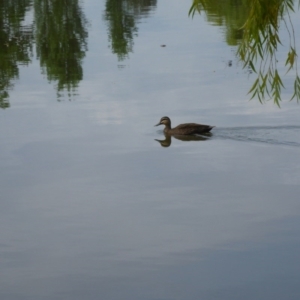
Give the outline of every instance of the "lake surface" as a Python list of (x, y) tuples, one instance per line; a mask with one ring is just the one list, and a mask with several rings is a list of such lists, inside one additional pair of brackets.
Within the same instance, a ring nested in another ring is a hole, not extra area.
[[(0, 123), (0, 228), (0, 297), (6, 300), (76, 299), (133, 300), (207, 299), (226, 300), (255, 299), (300, 300), (300, 133), (300, 107), (295, 101), (289, 102), (292, 93), (293, 73), (283, 76), (286, 88), (282, 94), (283, 103), (280, 109), (270, 101), (262, 106), (257, 99), (249, 100), (247, 93), (255, 78), (237, 59), (235, 41), (229, 38), (228, 15), (203, 14), (188, 17), (191, 1), (102, 1), (26, 1), (1, 4), (1, 14), (12, 22), (2, 22), (2, 37), (6, 45), (1, 56), (2, 72)], [(176, 139), (166, 140), (161, 127), (153, 127), (165, 114), (171, 118), (174, 125), (186, 122), (197, 122), (216, 126), (212, 132), (212, 136), (186, 141)], [(298, 39), (300, 20), (298, 12), (291, 16)], [(278, 51), (279, 69), (284, 74), (285, 52)], [(232, 7), (233, 15), (243, 16), (237, 5)], [(282, 42), (289, 40), (282, 29)]]

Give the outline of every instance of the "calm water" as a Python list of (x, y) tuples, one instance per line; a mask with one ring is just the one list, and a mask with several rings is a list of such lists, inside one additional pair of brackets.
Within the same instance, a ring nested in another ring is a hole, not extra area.
[[(300, 199), (300, 106), (288, 100), (292, 92), (292, 74), (284, 77), (286, 88), (282, 93), (283, 103), (281, 110), (269, 102), (262, 106), (256, 98), (249, 103), (247, 93), (255, 77), (242, 68), (235, 55), (236, 34), (229, 30), (234, 24), (239, 25), (245, 13), (240, 6), (229, 7), (232, 15), (226, 10), (188, 17), (191, 1), (128, 1), (8, 1), (1, 5), (1, 38), (4, 42), (1, 59), (0, 162), (0, 268), (0, 297), (5, 300), (76, 299), (130, 300), (211, 299), (223, 300), (258, 299), (300, 299)], [(184, 122), (199, 122), (216, 126), (212, 136), (192, 141), (166, 140), (160, 127), (153, 127), (164, 114), (170, 116), (174, 125)], [(284, 72), (285, 52), (278, 53), (279, 69)], [(298, 13), (291, 17), (299, 37), (300, 20)], [(282, 29), (282, 41), (289, 41)]]

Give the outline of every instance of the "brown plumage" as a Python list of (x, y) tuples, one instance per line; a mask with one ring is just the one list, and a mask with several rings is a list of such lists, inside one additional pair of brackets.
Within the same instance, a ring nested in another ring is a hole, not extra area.
[(204, 124), (189, 123), (181, 124), (174, 128), (171, 128), (171, 122), (170, 118), (165, 116), (161, 118), (160, 122), (156, 125), (154, 126), (165, 125), (164, 132), (165, 134), (172, 135), (191, 135), (207, 133), (211, 131), (211, 129), (215, 127), (216, 126), (202, 125)]

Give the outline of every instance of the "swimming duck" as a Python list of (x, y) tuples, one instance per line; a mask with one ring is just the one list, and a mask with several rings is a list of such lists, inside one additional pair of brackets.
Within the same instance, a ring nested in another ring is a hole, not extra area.
[(189, 123), (181, 124), (174, 128), (171, 128), (171, 121), (169, 117), (165, 116), (166, 117), (162, 117), (159, 123), (154, 126), (165, 125), (164, 132), (165, 134), (172, 135), (190, 135), (207, 133), (211, 131), (211, 129), (215, 127), (216, 126), (202, 125), (204, 124)]

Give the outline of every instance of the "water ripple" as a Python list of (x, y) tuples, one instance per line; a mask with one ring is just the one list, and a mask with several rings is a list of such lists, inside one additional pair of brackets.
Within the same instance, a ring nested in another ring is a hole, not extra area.
[(255, 142), (271, 144), (276, 145), (284, 145), (291, 146), (300, 147), (300, 126), (256, 126), (254, 127), (240, 127), (220, 128), (216, 129), (214, 133), (214, 138), (229, 139), (238, 141)]

